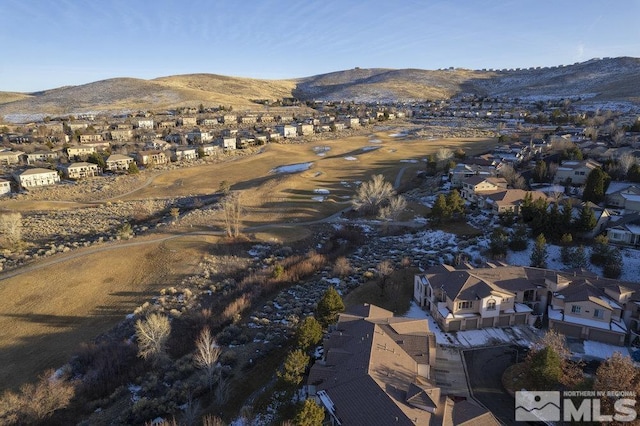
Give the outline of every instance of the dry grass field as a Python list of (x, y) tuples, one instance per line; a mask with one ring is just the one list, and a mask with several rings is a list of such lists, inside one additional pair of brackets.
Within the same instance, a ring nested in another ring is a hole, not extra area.
[[(216, 242), (215, 236), (195, 235), (174, 236), (173, 240), (137, 245), (121, 242), (112, 249), (97, 252), (95, 246), (41, 260), (34, 264), (60, 261), (39, 269), (27, 268), (24, 273), (5, 279), (0, 274), (0, 330), (0, 388), (17, 387), (20, 383), (33, 379), (46, 368), (59, 367), (79, 345), (113, 326), (160, 289), (171, 285), (193, 272), (210, 245)], [(461, 147), (470, 153), (483, 151), (496, 141), (490, 140), (457, 140), (435, 141), (397, 140), (385, 132), (370, 137), (381, 142), (371, 143), (368, 136), (306, 144), (268, 145), (261, 154), (244, 157), (225, 163), (170, 170), (159, 174), (150, 184), (122, 198), (127, 200), (211, 194), (218, 191), (221, 180), (231, 181), (232, 189), (242, 191), (247, 210), (243, 219), (243, 227), (255, 227), (246, 233), (257, 239), (288, 241), (307, 236), (309, 231), (303, 226), (295, 227), (295, 223), (318, 220), (348, 207), (348, 200), (355, 191), (354, 181), (364, 181), (374, 174), (382, 173), (392, 183), (403, 168), (402, 181), (413, 179), (417, 170), (424, 169), (422, 159), (442, 146)], [(25, 210), (59, 208), (57, 203), (22, 200), (10, 207)], [(286, 174), (271, 172), (277, 166), (313, 162), (309, 169), (298, 173)], [(171, 232), (193, 232), (197, 229), (173, 227), (150, 236), (135, 238), (134, 243), (171, 236)], [(328, 189), (325, 202), (314, 201), (315, 189)], [(324, 156), (319, 156), (313, 149), (318, 146), (329, 147)], [(260, 227), (281, 222), (288, 227)], [(221, 223), (213, 222), (206, 226), (221, 227)], [(90, 252), (85, 256), (76, 256), (84, 251)], [(376, 146), (375, 150), (363, 147)]]

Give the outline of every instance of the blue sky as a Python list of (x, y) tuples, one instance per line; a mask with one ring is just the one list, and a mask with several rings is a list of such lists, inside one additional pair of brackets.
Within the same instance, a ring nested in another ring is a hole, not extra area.
[(304, 77), (356, 67), (409, 68), (435, 69), (453, 66), (473, 69), (548, 66), (584, 61), (595, 57), (640, 56), (640, 0), (447, 0), (262, 0), (0, 0), (2, 60), (0, 64), (0, 91), (35, 91), (117, 77), (153, 78), (175, 74), (206, 73), (269, 79)]

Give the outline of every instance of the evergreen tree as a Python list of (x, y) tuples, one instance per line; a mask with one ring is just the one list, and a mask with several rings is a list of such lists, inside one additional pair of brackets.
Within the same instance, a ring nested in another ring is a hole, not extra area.
[(561, 205), (562, 206), (561, 215), (559, 221), (559, 227), (563, 232), (567, 233), (572, 234), (572, 230), (574, 229), (573, 220), (573, 207), (568, 198), (567, 200), (563, 201)]
[(431, 219), (438, 223), (445, 219), (446, 219), (450, 216), (447, 201), (445, 195), (439, 194), (437, 197), (431, 210)]
[(591, 263), (598, 266), (604, 266), (609, 255), (609, 251), (608, 238), (603, 235), (597, 235), (594, 240), (594, 244), (591, 250), (591, 254), (590, 259)]
[(602, 202), (604, 199), (605, 193), (611, 179), (601, 168), (595, 168), (588, 174), (583, 193), (583, 201), (590, 201), (597, 204)]
[(544, 234), (553, 241), (557, 241), (561, 237), (563, 230), (560, 226), (561, 224), (561, 214), (559, 210), (558, 204), (554, 202), (547, 211), (547, 215), (546, 220), (544, 223), (545, 230)]
[(495, 228), (490, 237), (489, 249), (492, 255), (492, 257), (497, 259), (505, 257), (507, 253), (508, 241), (508, 234), (501, 228)]
[(297, 341), (298, 347), (305, 351), (306, 351), (316, 345), (321, 341), (323, 334), (322, 326), (313, 316), (308, 316), (299, 324), (297, 331)]
[(581, 233), (585, 233), (590, 231), (596, 226), (597, 222), (595, 215), (592, 209), (588, 205), (588, 203), (583, 203), (580, 213), (579, 217), (575, 220), (574, 228), (577, 232)]
[(324, 408), (320, 406), (316, 403), (314, 399), (309, 398), (304, 401), (300, 410), (296, 415), (293, 423), (297, 426), (322, 426), (325, 418), (325, 412)]
[(548, 255), (547, 251), (546, 240), (543, 234), (539, 234), (535, 241), (535, 245), (531, 254), (531, 266), (539, 268), (546, 268), (546, 263)]
[(640, 183), (640, 165), (638, 164), (633, 164), (630, 168), (627, 173), (627, 179), (632, 182), (636, 183)]
[(446, 198), (447, 211), (448, 211), (450, 217), (454, 217), (457, 215), (461, 217), (464, 216), (465, 210), (465, 206), (464, 201), (457, 190), (455, 189), (450, 192)]
[(539, 183), (548, 181), (547, 180), (547, 165), (545, 161), (541, 160), (537, 161), (533, 171), (533, 177), (534, 181)]
[(573, 250), (572, 249), (570, 264), (571, 268), (587, 268), (587, 256), (586, 251), (584, 246), (581, 245)]
[(568, 265), (570, 264), (573, 251), (571, 245), (573, 240), (571, 234), (564, 234), (561, 239), (561, 260), (563, 264)]
[(284, 381), (284, 383), (292, 387), (296, 387), (301, 383), (310, 359), (302, 350), (294, 350), (287, 355), (282, 370), (278, 372), (278, 376)]
[(603, 268), (603, 275), (607, 278), (611, 278), (616, 279), (620, 277), (622, 273), (623, 261), (621, 253), (618, 248), (613, 248), (609, 250), (608, 255), (605, 260)]
[(324, 294), (317, 306), (315, 316), (319, 323), (325, 328), (334, 323), (337, 322), (339, 313), (344, 311), (345, 307), (341, 297), (332, 285)]
[(556, 389), (562, 377), (562, 361), (559, 356), (551, 347), (547, 346), (532, 355), (530, 364), (529, 375), (534, 389), (538, 391), (550, 391)]
[(517, 224), (513, 229), (509, 243), (509, 248), (514, 251), (522, 251), (527, 249), (528, 245), (528, 231), (526, 225), (522, 224)]

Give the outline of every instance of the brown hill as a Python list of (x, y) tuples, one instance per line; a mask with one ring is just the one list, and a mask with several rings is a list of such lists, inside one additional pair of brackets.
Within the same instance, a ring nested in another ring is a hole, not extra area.
[(120, 78), (106, 80), (79, 86), (66, 87), (30, 94), (0, 93), (0, 116), (10, 119), (20, 116), (50, 115), (94, 111), (157, 110), (173, 107), (205, 105), (210, 106), (226, 105), (242, 110), (255, 110), (262, 107), (251, 101), (257, 99), (276, 99), (293, 96), (303, 100), (352, 100), (358, 102), (407, 102), (431, 99), (446, 99), (459, 94), (475, 94), (483, 96), (498, 96), (533, 100), (544, 99), (579, 98), (586, 102), (622, 102), (640, 104), (640, 58), (623, 57), (619, 58), (596, 59), (568, 66), (506, 70), (475, 70), (457, 69), (435, 70), (403, 69), (353, 69), (298, 79), (284, 80), (264, 80), (223, 76), (211, 74), (197, 74), (163, 77), (151, 80)]

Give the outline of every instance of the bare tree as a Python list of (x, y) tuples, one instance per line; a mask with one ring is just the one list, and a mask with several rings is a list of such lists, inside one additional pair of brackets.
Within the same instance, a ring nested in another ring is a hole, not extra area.
[(220, 203), (224, 218), (227, 235), (230, 237), (238, 237), (240, 233), (240, 224), (243, 211), (241, 200), (241, 193), (236, 191), (230, 192), (222, 199)]
[(209, 327), (202, 328), (202, 330), (195, 343), (196, 345), (196, 351), (194, 357), (195, 364), (205, 372), (209, 389), (211, 391), (216, 378), (216, 374), (218, 370), (218, 361), (221, 351), (220, 347), (217, 345)]
[(598, 130), (596, 127), (590, 126), (588, 127), (586, 127), (584, 131), (585, 136), (589, 137), (592, 141), (593, 141), (597, 140), (598, 134)]
[(390, 183), (385, 180), (383, 175), (379, 174), (373, 176), (371, 180), (363, 183), (359, 187), (355, 197), (352, 201), (352, 204), (355, 210), (367, 213), (368, 212), (376, 212), (381, 205), (386, 202), (395, 195), (395, 191)]
[(174, 221), (177, 220), (180, 214), (180, 212), (179, 208), (175, 207), (174, 207), (170, 209), (170, 214)]
[(438, 162), (443, 162), (449, 160), (452, 156), (453, 158), (453, 153), (451, 149), (444, 147), (440, 147), (436, 152), (436, 158)]
[(9, 213), (0, 216), (0, 229), (7, 245), (12, 248), (17, 248), (20, 244), (22, 240), (22, 215), (19, 213)]
[(221, 406), (227, 402), (229, 395), (229, 387), (230, 387), (228, 379), (221, 376), (218, 381), (214, 394), (215, 403)]
[(376, 270), (379, 279), (378, 283), (381, 289), (381, 294), (384, 295), (386, 287), (387, 287), (388, 281), (394, 270), (393, 263), (389, 260), (383, 260), (377, 265)]
[(502, 177), (506, 180), (508, 185), (516, 189), (526, 189), (526, 182), (522, 176), (514, 169), (515, 168), (507, 163), (500, 168), (499, 172)]
[(162, 359), (166, 354), (166, 345), (171, 329), (169, 320), (166, 316), (156, 313), (152, 313), (144, 319), (138, 319), (135, 326), (139, 352), (139, 356), (145, 359), (152, 359), (155, 361)]
[(349, 261), (346, 257), (342, 256), (337, 258), (334, 265), (333, 272), (337, 275), (343, 277), (348, 275), (351, 273), (352, 269), (351, 265)]
[(389, 199), (389, 203), (385, 206), (380, 209), (378, 215), (380, 219), (392, 221), (396, 221), (401, 213), (406, 209), (407, 205), (406, 199), (403, 196), (399, 195)]
[(614, 145), (614, 146), (619, 147), (622, 143), (624, 139), (625, 135), (625, 134), (624, 130), (620, 129), (615, 129), (611, 134), (611, 139)]
[(629, 153), (624, 153), (618, 158), (618, 162), (620, 169), (620, 171), (625, 177), (631, 167), (635, 164), (636, 164), (636, 157)]

